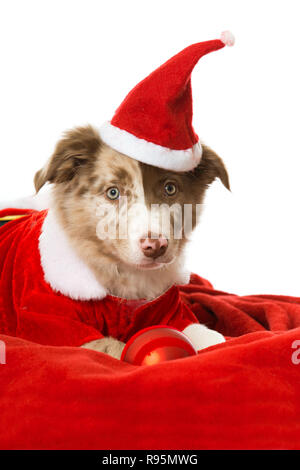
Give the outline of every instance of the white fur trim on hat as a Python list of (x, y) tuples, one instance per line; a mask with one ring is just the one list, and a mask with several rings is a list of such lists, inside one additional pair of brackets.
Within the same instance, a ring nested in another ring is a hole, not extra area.
[(53, 290), (61, 293), (75, 300), (89, 300), (94, 299), (98, 300), (104, 298), (107, 294), (105, 288), (99, 283), (91, 270), (79, 257), (72, 247), (67, 237), (51, 209), (50, 208), (44, 221), (39, 239), (39, 248), (42, 268), (43, 268), (45, 280), (49, 283)]
[(117, 151), (143, 163), (169, 170), (181, 172), (190, 171), (196, 167), (200, 162), (202, 154), (202, 148), (199, 142), (189, 149), (183, 150), (173, 150), (147, 141), (139, 138), (130, 133), (115, 126), (109, 122), (105, 122), (99, 129), (100, 135), (103, 141), (108, 145)]

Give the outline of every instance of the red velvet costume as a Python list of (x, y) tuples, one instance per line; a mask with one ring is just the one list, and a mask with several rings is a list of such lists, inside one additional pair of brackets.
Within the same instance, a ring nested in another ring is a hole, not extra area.
[(0, 333), (18, 337), (43, 344), (52, 345), (78, 346), (90, 341), (106, 336), (111, 336), (125, 342), (135, 333), (142, 328), (153, 325), (164, 324), (171, 325), (181, 330), (193, 323), (197, 323), (197, 319), (191, 310), (180, 299), (178, 288), (174, 286), (163, 295), (151, 302), (129, 301), (108, 295), (100, 300), (76, 300), (54, 291), (44, 278), (39, 249), (39, 239), (42, 226), (48, 211), (39, 212), (10, 209), (5, 211), (0, 211), (0, 217), (7, 215), (28, 213), (25, 217), (9, 222), (0, 228)]

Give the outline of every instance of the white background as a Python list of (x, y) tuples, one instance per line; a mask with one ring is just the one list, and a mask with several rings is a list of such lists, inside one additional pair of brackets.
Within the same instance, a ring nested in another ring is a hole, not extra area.
[(300, 295), (299, 202), (300, 144), (299, 140), (300, 78), (299, 0), (180, 0), (108, 0), (52, 0), (44, 1), (2, 0), (0, 4), (0, 200), (23, 196), (33, 192), (33, 174), (45, 163), (62, 131), (73, 126), (89, 123), (97, 126), (111, 117), (116, 107), (135, 84), (163, 62), (189, 44), (219, 37), (221, 30), (228, 29), (236, 35), (236, 46), (212, 53), (201, 60), (193, 73), (194, 127), (203, 140), (219, 153), (227, 165), (231, 180), (232, 193), (227, 192), (218, 182), (213, 185), (208, 194), (204, 216), (190, 248), (188, 262), (192, 270), (211, 280), (216, 288), (240, 294), (265, 293)]

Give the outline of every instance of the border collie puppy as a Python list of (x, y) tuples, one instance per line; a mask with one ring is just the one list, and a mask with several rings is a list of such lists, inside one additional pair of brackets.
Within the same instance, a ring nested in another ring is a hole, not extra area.
[[(229, 190), (228, 174), (220, 156), (200, 142), (192, 126), (191, 72), (200, 58), (207, 53), (234, 43), (230, 33), (223, 33), (220, 40), (214, 40), (189, 46), (157, 69), (131, 91), (116, 112), (112, 120), (103, 124), (98, 131), (90, 126), (76, 128), (67, 132), (58, 143), (52, 156), (46, 164), (35, 176), (35, 187), (37, 192), (47, 183), (51, 183), (51, 195), (39, 240), (40, 257), (45, 279), (54, 291), (78, 300), (98, 299), (107, 296), (145, 302), (159, 297), (173, 286), (188, 283), (190, 274), (185, 270), (184, 251), (188, 239), (198, 220), (206, 189), (218, 177)], [(223, 336), (196, 323), (185, 329), (198, 349), (224, 341)], [(119, 358), (124, 344), (119, 338), (107, 336), (82, 345)], [(31, 200), (15, 203), (13, 207), (43, 209), (38, 195)]]

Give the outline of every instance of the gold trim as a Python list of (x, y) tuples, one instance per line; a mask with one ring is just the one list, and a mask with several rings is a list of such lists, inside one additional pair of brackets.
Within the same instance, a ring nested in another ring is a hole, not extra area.
[(25, 216), (26, 215), (14, 215), (10, 216), (7, 216), (0, 218), (0, 221), (8, 221), (18, 219)]

